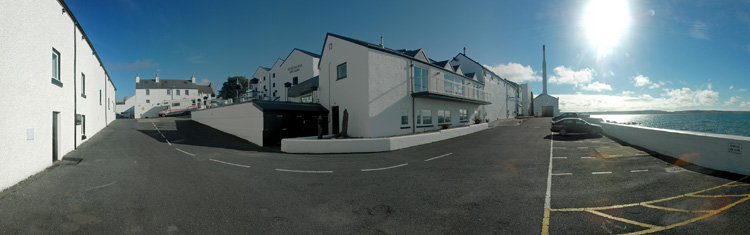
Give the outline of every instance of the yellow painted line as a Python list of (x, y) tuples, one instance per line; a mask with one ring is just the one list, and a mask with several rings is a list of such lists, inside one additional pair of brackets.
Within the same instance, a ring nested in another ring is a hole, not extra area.
[(668, 211), (680, 212), (689, 213), (710, 213), (714, 211), (715, 210), (689, 210), (673, 208), (668, 207), (664, 207), (648, 204), (642, 204), (642, 206), (650, 208)]
[(738, 204), (750, 199), (750, 197), (746, 197), (719, 209), (712, 211), (712, 212), (695, 218), (663, 227), (653, 228), (646, 230), (635, 232), (629, 234), (644, 234), (662, 231), (685, 225), (701, 220), (711, 217), (728, 209)]
[(610, 219), (618, 221), (635, 225), (640, 226), (646, 228), (661, 228), (660, 226), (652, 225), (639, 222), (623, 218), (612, 216), (608, 214), (597, 211), (591, 210), (586, 210), (586, 212), (587, 212), (604, 217)]
[(750, 194), (743, 194), (739, 195), (687, 195), (690, 197), (710, 198), (728, 197), (746, 197), (750, 196)]
[(750, 184), (733, 184), (731, 185), (727, 185), (724, 187), (737, 187), (746, 186), (750, 186)]
[(550, 214), (550, 209), (546, 209), (544, 210), (543, 227), (541, 233), (543, 235), (548, 235), (549, 233)]

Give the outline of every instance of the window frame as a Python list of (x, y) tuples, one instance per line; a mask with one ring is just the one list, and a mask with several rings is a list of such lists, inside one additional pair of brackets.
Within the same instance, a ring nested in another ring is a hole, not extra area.
[(172, 93), (171, 94), (171, 89), (167, 89), (167, 95), (171, 95)]
[(180, 96), (180, 89), (175, 89), (176, 93), (175, 95)]
[(148, 96), (150, 96), (150, 89), (146, 89), (145, 94)]
[(185, 96), (189, 96), (189, 90), (187, 89), (185, 89)]
[(459, 109), (459, 121), (462, 122), (468, 122), (468, 110), (466, 109)]
[[(413, 91), (416, 92), (424, 92), (428, 91), (429, 75), (429, 70), (418, 66), (413, 66), (413, 70), (412, 73), (414, 84)], [(417, 84), (419, 84), (419, 89), (417, 89)], [(417, 74), (418, 70), (420, 71), (419, 75)]]
[(451, 123), (451, 114), (450, 110), (439, 110), (437, 111), (438, 117), (438, 124), (446, 124)]
[(146, 99), (146, 103), (150, 103), (150, 99)]
[[(337, 79), (335, 80), (339, 80), (344, 79), (348, 77), (348, 69), (347, 62), (345, 62), (340, 64), (336, 66), (337, 75)], [(343, 75), (342, 77), (341, 68), (343, 68)]]
[[(431, 127), (433, 126), (432, 119), (432, 110), (428, 109), (422, 109), (424, 110), (419, 110), (419, 112), (417, 120), (417, 126), (420, 127)], [(429, 123), (425, 123), (425, 121), (429, 121)]]
[(84, 73), (81, 73), (81, 97), (83, 98), (87, 98), (86, 95), (86, 78)]
[(401, 127), (408, 127), (409, 125), (408, 110), (406, 109), (401, 109), (400, 112), (400, 116), (401, 120), (400, 121)]
[(60, 87), (64, 86), (61, 80), (61, 56), (59, 51), (57, 51), (53, 46), (52, 51), (52, 56), (53, 54), (52, 63), (53, 67), (52, 68), (52, 72), (51, 83)]

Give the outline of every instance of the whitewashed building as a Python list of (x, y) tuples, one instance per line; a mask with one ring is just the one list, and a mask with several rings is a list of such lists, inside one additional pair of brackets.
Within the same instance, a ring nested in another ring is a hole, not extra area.
[(532, 108), (532, 100), (533, 94), (529, 85), (530, 84), (520, 84), (520, 91), (521, 95), (520, 110), (519, 116), (531, 116), (533, 115)]
[(117, 102), (116, 105), (116, 112), (126, 118), (133, 118), (134, 114), (135, 98), (134, 96), (128, 96), (130, 97), (125, 97), (122, 102)]
[(546, 61), (546, 52), (544, 44), (543, 46), (543, 63), (542, 67), (543, 71), (543, 91), (540, 95), (535, 98), (533, 102), (534, 116), (539, 117), (551, 117), (556, 116), (560, 114), (559, 105), (559, 99), (548, 94), (547, 91)]
[(461, 67), (461, 71), (467, 74), (473, 74), (481, 84), (485, 91), (492, 94), (491, 104), (482, 106), (481, 109), (483, 115), (483, 119), (492, 120), (513, 118), (519, 115), (521, 103), (520, 88), (518, 84), (503, 78), (499, 76), (484, 66), (470, 58), (464, 53), (460, 53), (450, 61), (452, 65)]
[[(318, 64), (320, 59), (320, 55), (296, 48), (284, 59), (278, 59), (270, 69), (259, 65), (252, 77), (258, 81), (257, 89), (260, 100), (280, 101), (312, 102), (312, 98), (311, 94), (303, 94), (293, 97), (288, 97), (288, 89), (312, 78), (319, 75), (319, 71)], [(284, 87), (287, 81), (291, 87)]]
[(3, 133), (0, 138), (0, 191), (48, 167), (104, 128), (115, 119), (115, 105), (116, 89), (89, 39), (65, 2), (52, 0), (29, 0), (27, 1), (0, 1), (0, 53), (3, 57), (0, 62), (0, 93), (5, 100), (13, 98), (14, 102), (6, 102), (0, 113), (0, 129)]
[[(200, 86), (196, 84), (194, 75), (188, 80), (182, 80), (160, 79), (157, 73), (155, 79), (140, 79), (139, 75), (136, 76), (136, 85), (134, 111), (134, 115), (136, 119), (145, 118), (151, 118), (158, 117), (164, 103), (179, 100), (188, 100), (192, 103), (188, 106), (195, 106), (199, 108), (205, 108), (205, 105), (210, 103), (213, 96), (207, 94), (208, 90), (204, 88), (203, 93), (199, 92)], [(212, 93), (214, 88), (210, 88)]]
[(494, 94), (485, 91), (483, 82), (479, 80), (475, 72), (464, 72), (463, 65), (452, 62), (431, 60), (423, 49), (413, 50), (393, 50), (382, 45), (374, 44), (334, 34), (328, 33), (321, 53), (318, 98), (321, 104), (330, 111), (329, 133), (339, 133), (345, 109), (349, 112), (348, 135), (356, 137), (378, 137), (400, 135), (439, 129), (441, 124), (455, 126), (466, 125), (476, 117), (484, 120), (485, 114), (481, 109), (483, 105), (493, 104)]

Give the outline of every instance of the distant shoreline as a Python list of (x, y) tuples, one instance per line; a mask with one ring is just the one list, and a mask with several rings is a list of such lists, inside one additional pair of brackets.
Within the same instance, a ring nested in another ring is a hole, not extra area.
[(739, 114), (743, 114), (750, 113), (750, 111), (732, 111), (710, 110), (696, 110), (674, 111), (648, 110), (642, 110), (640, 111), (615, 111), (593, 112), (580, 112), (580, 114), (595, 115), (606, 115), (629, 114), (730, 114), (734, 113)]

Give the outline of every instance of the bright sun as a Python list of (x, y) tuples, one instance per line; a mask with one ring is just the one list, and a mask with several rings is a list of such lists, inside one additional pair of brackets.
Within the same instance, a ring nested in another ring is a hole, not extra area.
[(583, 24), (588, 38), (593, 45), (597, 50), (599, 58), (603, 58), (612, 51), (613, 47), (618, 45), (620, 39), (630, 24), (630, 16), (626, 0), (591, 0), (585, 10), (583, 17)]

